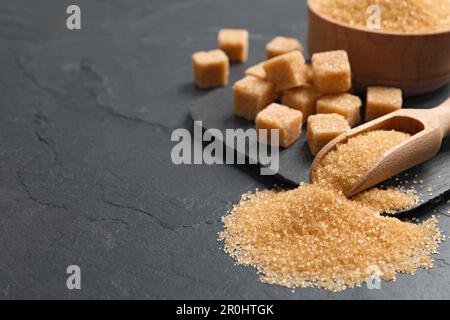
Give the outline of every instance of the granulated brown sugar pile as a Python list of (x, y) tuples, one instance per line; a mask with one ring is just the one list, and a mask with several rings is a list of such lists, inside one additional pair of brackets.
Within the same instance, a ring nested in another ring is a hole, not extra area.
[(376, 130), (361, 134), (354, 138), (349, 139), (347, 143), (337, 145), (336, 149), (330, 152), (326, 155), (318, 166), (314, 173), (313, 178), (313, 183), (319, 183), (327, 187), (332, 187), (338, 191), (347, 191), (367, 172), (370, 167), (383, 153), (402, 142), (410, 137), (410, 134), (396, 131)]
[(415, 190), (410, 190), (393, 188), (389, 188), (385, 190), (377, 188), (374, 188), (367, 191), (361, 193), (352, 198), (352, 200), (357, 202), (378, 212), (389, 213), (394, 213), (398, 211), (407, 209), (412, 207), (419, 202), (419, 197)]
[(316, 185), (305, 184), (295, 190), (287, 191), (263, 191), (244, 196), (241, 202), (237, 204), (229, 216), (224, 217), (225, 229), (220, 236), (225, 242), (225, 250), (241, 264), (254, 266), (259, 271), (264, 282), (291, 287), (304, 287), (317, 286), (333, 291), (339, 291), (362, 283), (369, 277), (375, 268), (380, 270), (383, 280), (394, 280), (397, 272), (414, 273), (418, 267), (428, 268), (432, 266), (430, 254), (436, 252), (441, 236), (436, 226), (437, 220), (433, 218), (421, 225), (403, 222), (397, 219), (378, 215), (376, 211), (350, 200), (339, 194), (330, 192)]
[(369, 15), (367, 11), (370, 5), (378, 5), (381, 10), (381, 31), (393, 32), (416, 33), (422, 33), (450, 29), (450, 0), (339, 0), (314, 0), (313, 5), (317, 11), (334, 20), (349, 25), (361, 27), (366, 27)]
[[(436, 252), (442, 237), (434, 217), (420, 225), (401, 221), (395, 218), (381, 216), (378, 212), (400, 210), (416, 201), (416, 197), (398, 189), (368, 191), (352, 200), (348, 199), (334, 187), (321, 184), (304, 184), (292, 191), (268, 190), (245, 194), (229, 215), (223, 217), (224, 229), (219, 238), (224, 241), (226, 251), (240, 264), (254, 266), (260, 274), (263, 282), (291, 287), (319, 287), (334, 291), (339, 291), (359, 285), (373, 275), (375, 269), (384, 280), (394, 280), (397, 272), (414, 273), (419, 267), (428, 268), (432, 266), (431, 254)], [(351, 147), (340, 146), (332, 157), (346, 159), (350, 150), (354, 158), (362, 158), (365, 149), (374, 150), (379, 155), (407, 137), (397, 132), (387, 131), (378, 131), (352, 138), (347, 142)], [(355, 169), (355, 173), (348, 172), (340, 177), (353, 179), (360, 174), (358, 167), (349, 166), (345, 170)], [(377, 158), (367, 155), (366, 166)], [(331, 181), (338, 181), (336, 173)], [(338, 182), (337, 186), (346, 184)], [(394, 141), (387, 139), (389, 135)]]

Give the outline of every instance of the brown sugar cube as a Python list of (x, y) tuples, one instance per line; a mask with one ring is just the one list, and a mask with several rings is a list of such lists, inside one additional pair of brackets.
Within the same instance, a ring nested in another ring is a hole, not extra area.
[(351, 69), (347, 52), (342, 50), (318, 53), (317, 53), (312, 56), (312, 65), (314, 77), (314, 84), (319, 91), (326, 94), (341, 93), (347, 92), (351, 87)]
[(242, 117), (248, 120), (254, 120), (257, 114), (275, 100), (276, 95), (273, 84), (267, 81), (251, 76), (245, 76), (244, 78), (236, 82), (233, 87), (233, 106), (234, 112), (237, 116)]
[(303, 50), (301, 43), (296, 39), (287, 37), (277, 36), (269, 42), (266, 46), (266, 50), (267, 60), (277, 56), (293, 51), (297, 50), (302, 52)]
[(387, 114), (398, 110), (402, 108), (403, 99), (402, 98), (402, 93), (401, 89), (385, 87), (369, 87), (367, 92), (366, 115), (366, 121), (370, 121), (374, 119), (378, 118)]
[(314, 77), (313, 76), (313, 71), (312, 66), (313, 65), (309, 64), (304, 65), (306, 66), (305, 73), (306, 71), (306, 79), (308, 83), (312, 84), (313, 82)]
[(229, 62), (227, 57), (222, 50), (214, 50), (205, 52), (205, 51), (195, 53), (192, 55), (192, 59), (195, 81), (199, 88), (203, 89), (227, 85), (228, 81), (229, 73)]
[[(264, 61), (246, 69), (245, 74), (246, 75), (256, 77), (265, 80), (267, 79), (265, 70), (264, 69), (263, 67)], [(276, 100), (278, 100), (281, 96), (282, 92), (277, 92), (275, 99)]]
[(276, 57), (269, 60), (264, 63), (263, 67), (266, 73), (267, 80), (274, 83), (276, 91), (280, 91), (292, 88), (297, 87), (307, 82), (306, 77), (306, 70), (304, 57), (300, 51), (294, 51)]
[(351, 128), (360, 122), (360, 111), (362, 104), (361, 99), (357, 96), (346, 94), (338, 94), (328, 95), (321, 98), (317, 101), (316, 108), (317, 113), (336, 113), (344, 116), (347, 120)]
[(263, 67), (264, 61), (246, 69), (245, 74), (246, 75), (254, 76), (255, 77), (265, 80), (266, 78), (266, 73)]
[(244, 29), (221, 29), (218, 34), (218, 38), (219, 48), (223, 50), (231, 61), (240, 62), (242, 63), (247, 61), (248, 55), (249, 40), (248, 42), (249, 35), (248, 31)]
[[(256, 118), (256, 126), (259, 141), (281, 146), (281, 147), (286, 148), (295, 142), (301, 135), (303, 121), (302, 120), (303, 116), (301, 112), (279, 104), (273, 103), (258, 114)], [(279, 142), (278, 144), (274, 141), (271, 141), (271, 130), (278, 129), (279, 131)], [(268, 129), (267, 137), (259, 134), (259, 129)]]
[(309, 117), (307, 123), (307, 142), (312, 155), (316, 156), (319, 151), (327, 144), (341, 134), (351, 129), (346, 119), (342, 116), (338, 114), (317, 114)]
[(282, 97), (282, 104), (287, 106), (301, 111), (303, 115), (303, 121), (306, 122), (307, 118), (312, 114), (316, 113), (316, 103), (318, 99), (323, 95), (312, 86), (305, 86), (284, 91)]

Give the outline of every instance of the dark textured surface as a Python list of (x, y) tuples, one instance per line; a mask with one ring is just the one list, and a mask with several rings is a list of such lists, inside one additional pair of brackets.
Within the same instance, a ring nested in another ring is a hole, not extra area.
[[(82, 10), (82, 31), (68, 31), (65, 27), (65, 9), (73, 1), (1, 1), (0, 16), (0, 64), (0, 298), (283, 298), (288, 299), (311, 298), (448, 298), (450, 289), (450, 246), (443, 243), (433, 270), (419, 270), (416, 276), (399, 276), (395, 283), (382, 283), (382, 290), (352, 289), (340, 294), (332, 294), (318, 289), (290, 290), (260, 283), (253, 268), (235, 266), (232, 259), (222, 252), (216, 233), (221, 230), (220, 217), (245, 191), (272, 185), (275, 181), (258, 177), (256, 168), (225, 166), (174, 166), (170, 160), (172, 129), (182, 127), (192, 128), (188, 110), (190, 105), (207, 93), (196, 91), (192, 83), (190, 55), (193, 51), (216, 47), (216, 33), (221, 26), (246, 27), (251, 30), (251, 60), (263, 59), (263, 45), (276, 34), (299, 36), (303, 42), (307, 24), (303, 2), (296, 1), (259, 1), (256, 9), (254, 1), (180, 1), (78, 0)], [(82, 288), (79, 292), (66, 290), (66, 267), (71, 264), (80, 265), (82, 274)], [(435, 209), (440, 211), (440, 227), (448, 234), (450, 229), (450, 219), (445, 215), (450, 205), (442, 204), (422, 209), (422, 216), (428, 216)], [(246, 66), (236, 64), (232, 69), (232, 82), (240, 77)]]

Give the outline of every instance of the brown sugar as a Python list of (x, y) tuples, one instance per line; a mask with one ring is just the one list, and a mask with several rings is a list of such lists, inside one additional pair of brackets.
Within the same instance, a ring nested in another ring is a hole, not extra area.
[(195, 81), (198, 87), (202, 89), (211, 88), (220, 86), (224, 86), (228, 83), (229, 71), (229, 62), (227, 57), (223, 51), (219, 50), (206, 51), (197, 52), (192, 55), (192, 59)]
[[(278, 145), (284, 148), (288, 147), (292, 144), (301, 136), (302, 124), (302, 120), (303, 116), (301, 112), (283, 105), (273, 103), (258, 114), (256, 118), (256, 127), (258, 134), (259, 141), (270, 143), (274, 145)], [(271, 135), (270, 134), (272, 129), (278, 130), (279, 138), (279, 143), (270, 140)], [(268, 131), (262, 140), (260, 139), (259, 130), (264, 128)]]
[(266, 73), (263, 67), (264, 63), (264, 61), (263, 61), (246, 69), (245, 74), (246, 75), (248, 75), (256, 77), (261, 79), (266, 80)]
[(346, 119), (342, 116), (338, 114), (317, 114), (309, 117), (307, 123), (307, 141), (309, 148), (311, 152), (314, 156), (328, 143), (335, 138), (341, 134), (351, 129)]
[(367, 91), (366, 116), (366, 121), (370, 121), (374, 119), (378, 118), (387, 114), (401, 109), (403, 101), (402, 97), (402, 93), (401, 89), (396, 88), (380, 87), (369, 87)]
[(304, 86), (284, 91), (282, 95), (282, 104), (301, 111), (304, 117), (303, 121), (306, 122), (309, 116), (316, 112), (316, 103), (318, 99), (323, 95), (312, 86)]
[(269, 42), (266, 46), (266, 52), (267, 60), (277, 56), (293, 51), (297, 50), (301, 52), (303, 49), (301, 43), (297, 39), (288, 37), (277, 36)]
[(390, 32), (417, 33), (421, 33), (444, 30), (450, 29), (450, 2), (447, 0), (346, 0), (317, 0), (312, 3), (314, 8), (322, 14), (336, 21), (349, 25), (366, 28), (369, 15), (367, 10), (370, 6), (375, 5), (379, 6), (381, 13), (381, 31)]
[(320, 164), (312, 184), (303, 184), (293, 190), (267, 190), (244, 194), (241, 200), (223, 220), (224, 228), (219, 237), (224, 243), (224, 248), (239, 264), (255, 266), (263, 282), (290, 287), (321, 287), (335, 292), (360, 285), (376, 273), (381, 279), (394, 281), (398, 272), (414, 274), (418, 268), (432, 268), (431, 254), (436, 253), (440, 243), (444, 238), (437, 226), (437, 220), (434, 216), (421, 224), (401, 221), (392, 217), (381, 216), (380, 212), (389, 212), (413, 206), (417, 200), (417, 194), (400, 189), (373, 189), (348, 200), (341, 191), (355, 180), (381, 155), (395, 145), (407, 139), (410, 135), (400, 132), (378, 130), (358, 135), (328, 154)]
[(306, 69), (306, 77), (307, 81), (309, 84), (313, 84), (314, 79), (314, 75), (312, 65), (307, 63), (306, 65), (305, 63)]
[(249, 38), (249, 34), (247, 30), (243, 29), (221, 29), (218, 34), (218, 42), (219, 48), (223, 50), (231, 61), (236, 62), (242, 63), (247, 61), (248, 57)]
[(263, 282), (290, 287), (321, 287), (335, 292), (360, 285), (373, 275), (373, 269), (378, 271), (381, 278), (385, 280), (395, 280), (397, 272), (414, 274), (419, 267), (430, 268), (432, 264), (431, 254), (436, 252), (442, 237), (437, 225), (437, 220), (432, 218), (419, 225), (389, 217), (380, 216), (376, 211), (317, 185), (305, 184), (296, 189), (287, 191), (267, 190), (245, 195), (229, 214), (223, 218), (224, 228), (219, 237), (224, 243), (224, 248), (239, 264), (253, 266), (257, 269)]
[(361, 193), (352, 198), (352, 200), (356, 201), (363, 205), (368, 207), (378, 212), (389, 213), (393, 213), (410, 208), (419, 202), (419, 198), (416, 191), (397, 188), (390, 187), (392, 188), (384, 189), (374, 188)]
[(357, 96), (346, 93), (340, 94), (327, 95), (320, 98), (317, 102), (316, 109), (317, 113), (335, 113), (340, 114), (346, 118), (350, 126), (352, 127), (356, 125), (360, 122), (361, 118), (360, 113), (362, 103), (361, 99)]
[[(434, 216), (420, 224), (401, 221), (394, 217), (386, 217), (380, 213), (391, 213), (410, 208), (420, 201), (416, 192), (398, 188), (374, 188), (357, 195), (350, 199), (344, 196), (346, 190), (350, 189), (385, 152), (408, 139), (409, 134), (396, 131), (378, 130), (358, 135), (341, 144), (324, 156), (312, 176), (312, 184), (302, 184), (294, 190), (266, 190), (243, 194), (241, 199), (223, 219), (224, 228), (218, 238), (224, 242), (224, 250), (240, 264), (255, 267), (263, 282), (294, 288), (299, 287), (320, 287), (334, 292), (361, 285), (375, 274), (385, 280), (395, 280), (397, 273), (415, 274), (418, 268), (432, 268), (432, 254), (436, 253), (440, 243), (444, 238), (437, 225), (437, 220)], [(283, 147), (289, 146), (301, 136), (302, 120), (308, 119), (308, 144), (313, 154), (317, 153), (325, 144), (360, 121), (361, 100), (357, 97), (346, 93), (351, 87), (351, 72), (347, 54), (343, 50), (313, 55), (312, 66), (306, 65), (300, 50), (295, 49), (247, 69), (245, 78), (238, 81), (233, 87), (233, 107), (236, 115), (256, 122), (256, 129), (277, 130), (280, 139), (278, 144)], [(272, 103), (283, 90), (282, 105)], [(271, 139), (264, 141), (258, 136), (261, 142), (274, 143)]]
[(275, 84), (276, 91), (280, 91), (297, 87), (307, 82), (307, 78), (305, 60), (301, 52), (297, 51), (291, 52), (278, 56), (266, 61), (263, 66), (268, 80)]
[(251, 76), (245, 76), (244, 78), (236, 82), (233, 87), (233, 106), (234, 112), (237, 116), (242, 117), (248, 120), (254, 120), (257, 114), (275, 100), (276, 94), (273, 84), (267, 81)]
[(335, 51), (323, 52), (313, 54), (311, 60), (312, 58), (313, 80), (314, 84), (319, 91), (325, 94), (345, 93), (351, 89), (351, 68), (347, 52), (342, 50)]
[(322, 160), (318, 165), (312, 177), (313, 182), (331, 187), (340, 192), (349, 190), (369, 169), (374, 162), (387, 151), (407, 139), (412, 135), (392, 130), (376, 130), (363, 133), (350, 139), (345, 143), (338, 144), (335, 149), (326, 154)]

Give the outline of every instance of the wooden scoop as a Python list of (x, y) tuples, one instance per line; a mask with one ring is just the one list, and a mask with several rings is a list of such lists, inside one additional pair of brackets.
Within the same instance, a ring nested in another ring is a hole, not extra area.
[(337, 144), (344, 143), (350, 138), (354, 137), (362, 133), (375, 130), (395, 130), (411, 134), (413, 136), (398, 145), (390, 149), (375, 162), (370, 168), (365, 175), (360, 178), (351, 189), (344, 192), (348, 198), (363, 191), (395, 175), (419, 164), (431, 158), (437, 154), (441, 146), (443, 138), (450, 135), (450, 98), (443, 103), (437, 107), (432, 109), (402, 109), (366, 123), (347, 132), (339, 136), (324, 147), (317, 155), (312, 164), (310, 172), (310, 178), (311, 182), (315, 171), (324, 156), (329, 152), (335, 148)]

